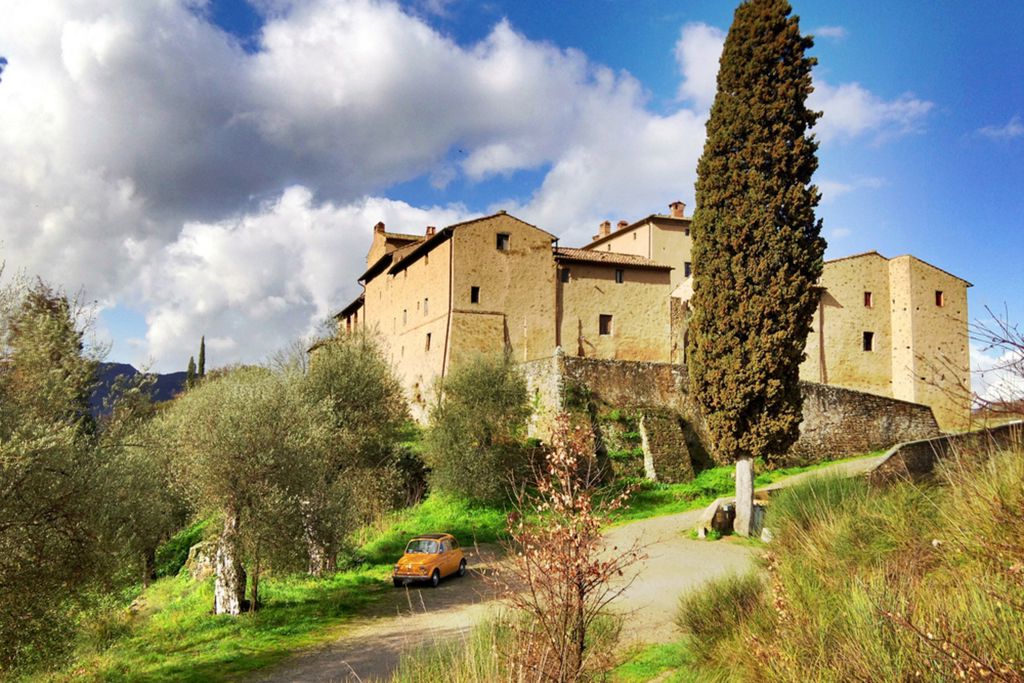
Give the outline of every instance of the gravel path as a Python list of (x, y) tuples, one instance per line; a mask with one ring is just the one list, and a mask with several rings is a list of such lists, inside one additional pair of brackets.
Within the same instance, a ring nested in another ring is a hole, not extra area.
[[(318, 649), (301, 653), (250, 679), (254, 683), (303, 682), (318, 683), (385, 680), (397, 666), (401, 654), (435, 642), (462, 637), (476, 624), (501, 605), (492, 583), (485, 578), (500, 562), (500, 549), (494, 546), (483, 546), (468, 553), (471, 570), (466, 577), (447, 579), (436, 589), (412, 587), (395, 591), (365, 614), (353, 620), (341, 638)], [(714, 578), (751, 568), (757, 549), (739, 540), (728, 538), (715, 542), (691, 540), (688, 533), (700, 519), (701, 509), (615, 526), (605, 534), (610, 546), (624, 548), (635, 542), (644, 547), (647, 558), (621, 580), (626, 589), (612, 604), (612, 609), (623, 615), (623, 644), (672, 642), (681, 635), (673, 620), (680, 597)], [(853, 476), (865, 473), (877, 465), (881, 458), (866, 458), (791, 477), (764, 488), (769, 491), (793, 485), (809, 477), (828, 472)]]

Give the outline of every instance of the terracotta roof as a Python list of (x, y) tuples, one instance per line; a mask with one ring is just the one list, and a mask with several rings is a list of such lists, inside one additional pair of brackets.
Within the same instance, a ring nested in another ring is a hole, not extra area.
[(618, 235), (627, 233), (638, 227), (654, 220), (682, 223), (690, 223), (692, 218), (688, 217), (680, 218), (662, 214), (652, 214), (630, 224), (618, 230), (614, 230), (607, 236), (598, 237), (583, 247), (585, 249), (592, 249), (596, 246)]
[(420, 241), (426, 238), (422, 235), (416, 235), (396, 233), (384, 232), (385, 239), (401, 241)]
[(555, 259), (560, 261), (581, 262), (599, 265), (622, 266), (633, 268), (660, 270), (673, 270), (671, 266), (664, 265), (643, 257), (634, 255), (602, 251), (595, 251), (584, 249), (556, 247), (554, 251)]
[(456, 228), (478, 222), (506, 215), (514, 220), (537, 230), (549, 236), (552, 241), (556, 241), (557, 237), (502, 210), (497, 213), (472, 219), (451, 225), (437, 231), (435, 235), (417, 243), (392, 252), (396, 255), (394, 265), (388, 270), (389, 274), (395, 274), (406, 268), (435, 247), (447, 240)]
[(345, 317), (359, 308), (362, 307), (365, 299), (365, 294), (361, 293), (356, 299), (345, 307), (334, 316), (335, 319)]

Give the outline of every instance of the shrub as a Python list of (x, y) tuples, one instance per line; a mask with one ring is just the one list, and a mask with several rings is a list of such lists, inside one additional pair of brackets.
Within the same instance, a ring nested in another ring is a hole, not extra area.
[(157, 578), (177, 575), (186, 562), (191, 547), (203, 540), (205, 532), (211, 521), (210, 519), (203, 519), (178, 532), (157, 549), (155, 568)]
[(764, 588), (762, 579), (757, 573), (752, 572), (742, 575), (730, 575), (710, 581), (700, 590), (681, 597), (676, 622), (691, 637), (692, 648), (698, 653), (708, 652), (721, 642), (732, 635), (745, 617), (761, 604)]

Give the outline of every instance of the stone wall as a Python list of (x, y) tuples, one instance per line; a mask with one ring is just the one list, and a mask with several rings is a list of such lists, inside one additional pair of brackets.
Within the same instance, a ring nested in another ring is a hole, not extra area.
[[(543, 438), (549, 433), (550, 417), (561, 410), (588, 410), (593, 416), (612, 409), (633, 411), (637, 416), (675, 414), (694, 470), (699, 470), (711, 464), (707, 446), (710, 442), (704, 423), (689, 392), (685, 366), (665, 363), (600, 360), (558, 355), (552, 358), (521, 365), (542, 415), (534, 420), (533, 435)], [(940, 436), (939, 428), (929, 407), (872, 394), (831, 386), (804, 382), (804, 415), (800, 438), (785, 459), (786, 464), (799, 464), (860, 454), (888, 447), (895, 443)], [(664, 419), (652, 422), (654, 431), (664, 428)]]
[(1019, 421), (997, 427), (959, 434), (943, 436), (900, 444), (888, 452), (884, 460), (870, 474), (871, 483), (877, 485), (906, 480), (921, 481), (929, 479), (940, 462), (953, 457), (971, 458), (986, 457), (994, 449), (1008, 448), (1013, 445), (1019, 448), (1024, 442), (1024, 422)]

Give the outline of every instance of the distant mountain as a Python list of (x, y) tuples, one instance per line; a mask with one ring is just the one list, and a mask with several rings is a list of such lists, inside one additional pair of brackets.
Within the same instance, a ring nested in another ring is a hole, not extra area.
[[(133, 365), (121, 363), (100, 363), (97, 369), (97, 385), (90, 399), (90, 411), (96, 416), (104, 414), (104, 402), (110, 394), (117, 378), (123, 376), (133, 378), (141, 373)], [(152, 397), (155, 402), (169, 401), (185, 387), (186, 371), (165, 374), (149, 373), (155, 375), (156, 380), (152, 388)]]

